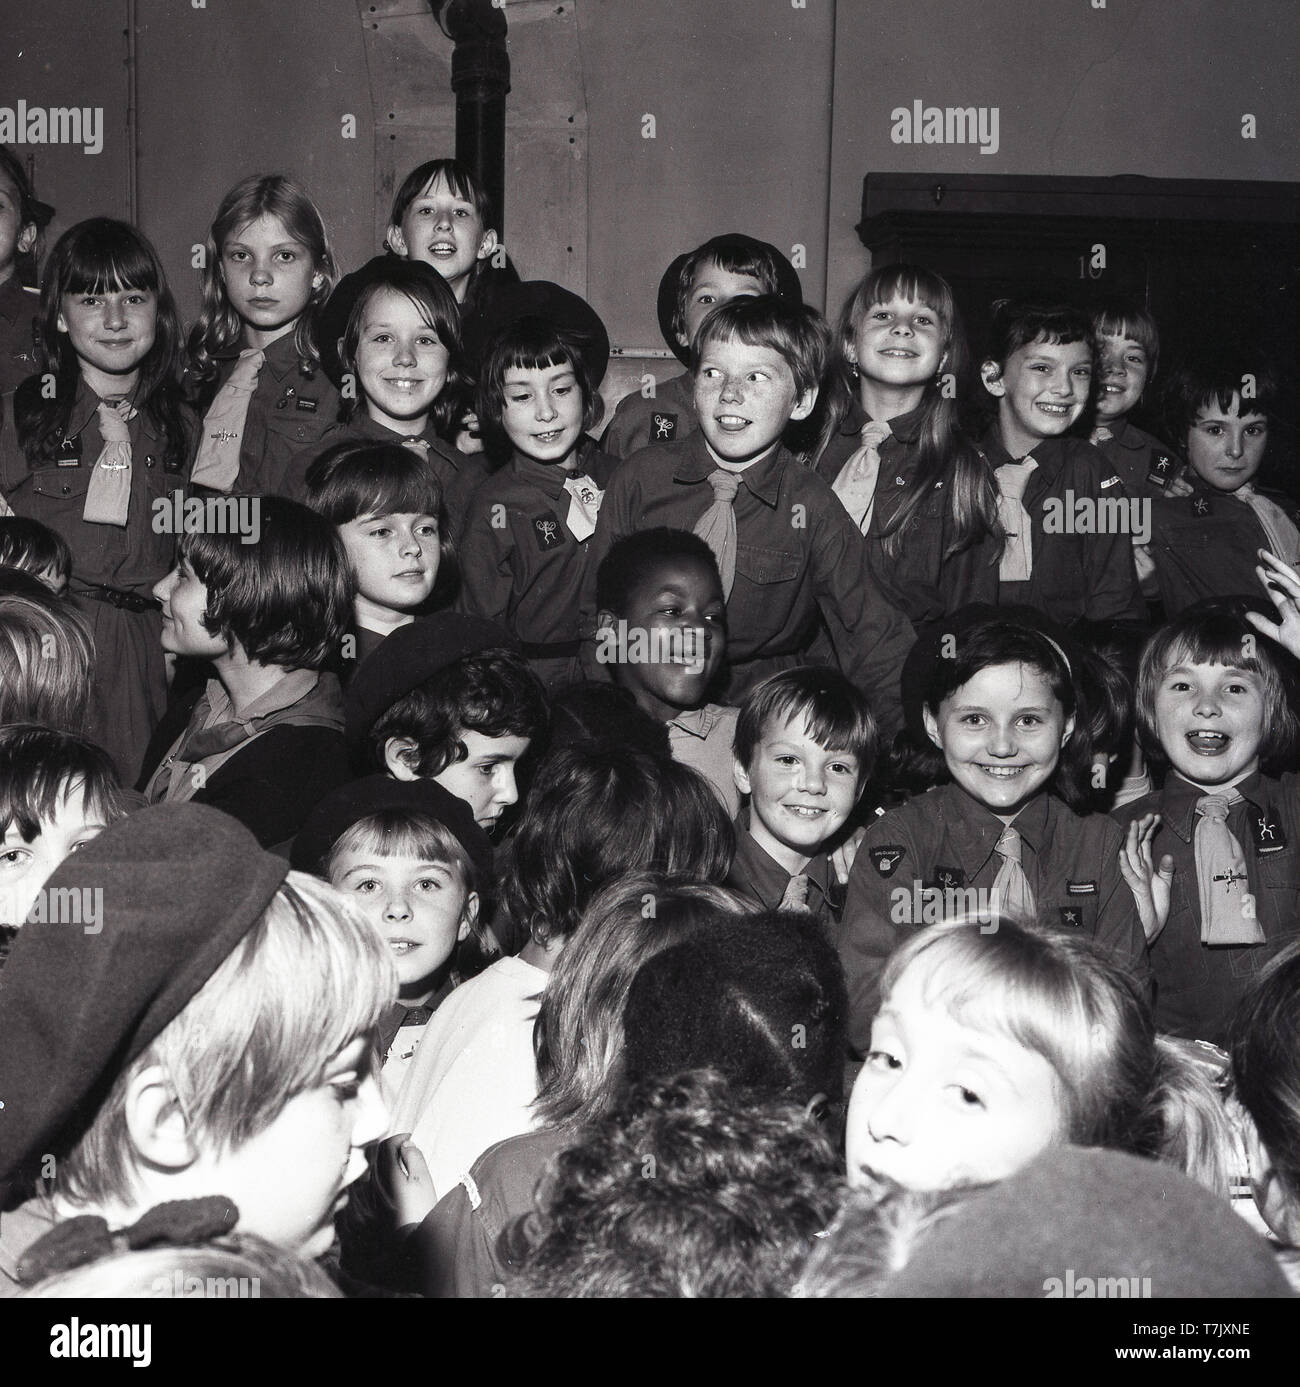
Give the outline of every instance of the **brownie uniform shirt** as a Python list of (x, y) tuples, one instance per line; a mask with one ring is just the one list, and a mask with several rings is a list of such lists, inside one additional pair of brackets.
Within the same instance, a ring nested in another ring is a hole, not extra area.
[[(767, 674), (802, 663), (836, 663), (865, 692), (881, 725), (890, 732), (902, 724), (898, 676), (914, 635), (909, 622), (882, 594), (868, 562), (863, 538), (828, 485), (779, 444), (770, 454), (735, 474), (736, 571), (728, 602), (728, 655), (732, 672), (727, 701), (734, 702)], [(715, 500), (709, 476), (719, 469), (698, 431), (682, 442), (645, 449), (617, 466), (606, 492), (591, 550), (583, 604), (583, 634), (595, 630), (595, 571), (612, 544), (624, 535), (661, 525), (691, 531)]]
[[(1171, 620), (1193, 603), (1208, 597), (1261, 594), (1256, 571), (1258, 548), (1271, 548), (1268, 535), (1255, 509), (1237, 494), (1221, 492), (1198, 485), (1190, 496), (1160, 498), (1151, 503), (1152, 536), (1149, 551), (1166, 617)], [(1279, 509), (1292, 534), (1283, 533), (1284, 546), (1291, 539), (1298, 516), (1294, 500), (1274, 492), (1259, 493)], [(1279, 555), (1286, 563), (1296, 563), (1285, 552)]]
[[(309, 375), (301, 369), (294, 333), (290, 332), (267, 347), (245, 415), (239, 449), (239, 471), (230, 491), (301, 498), (300, 490), (295, 490), (295, 461), (302, 452), (318, 444), (327, 428), (336, 423), (341, 397), (320, 368)], [(238, 361), (239, 352), (234, 350), (217, 358), (223, 364), (219, 378), (200, 393), (199, 410), (205, 415)]]
[(1229, 808), (1227, 826), (1243, 852), (1251, 910), (1264, 936), (1261, 945), (1224, 946), (1204, 944), (1195, 854), (1196, 802), (1208, 792), (1171, 771), (1163, 788), (1114, 811), (1113, 816), (1123, 829), (1147, 812), (1158, 812), (1162, 819), (1151, 846), (1153, 862), (1171, 854), (1175, 865), (1168, 922), (1149, 950), (1156, 987), (1156, 1020), (1159, 1031), (1225, 1045), (1230, 1012), (1268, 959), (1300, 932), (1300, 778), (1294, 773), (1275, 779), (1256, 773), (1234, 787), (1241, 798)]
[(694, 377), (688, 372), (656, 384), (654, 397), (647, 399), (637, 390), (624, 397), (619, 403), (601, 441), (602, 448), (609, 456), (620, 459), (627, 457), (644, 447), (681, 441), (699, 429), (698, 418), (694, 405)]
[(1169, 485), (1181, 469), (1181, 464), (1173, 450), (1159, 440), (1132, 424), (1126, 419), (1115, 425), (1104, 424), (1094, 431), (1094, 444), (1105, 460), (1110, 474), (1118, 475), (1128, 496), (1152, 498), (1167, 495)]
[[(946, 486), (940, 481), (915, 513), (896, 554), (890, 557), (883, 544), (917, 466), (919, 434), (927, 407), (922, 406), (889, 422), (890, 435), (879, 447), (881, 462), (866, 541), (869, 561), (883, 594), (919, 628), (974, 599), (969, 595), (978, 582), (973, 570), (982, 566), (996, 578), (996, 554), (976, 544), (945, 558), (953, 537)], [(856, 399), (837, 433), (833, 435), (815, 466), (819, 475), (831, 486), (859, 445), (861, 428), (870, 420)]]
[[(993, 922), (992, 890), (1003, 861), (996, 849), (1007, 825), (957, 786), (939, 786), (874, 820), (858, 850), (851, 871), (839, 944), (848, 983), (850, 1008), (849, 1039), (856, 1050), (865, 1052), (878, 1002), (878, 981), (888, 954), (916, 928), (969, 912)], [(1119, 872), (1118, 855), (1124, 835), (1106, 815), (1078, 815), (1052, 794), (1039, 794), (1017, 815), (1012, 826), (1020, 836), (1020, 861), (1041, 923), (1096, 939), (1145, 986), (1150, 974), (1144, 935), (1132, 895)]]

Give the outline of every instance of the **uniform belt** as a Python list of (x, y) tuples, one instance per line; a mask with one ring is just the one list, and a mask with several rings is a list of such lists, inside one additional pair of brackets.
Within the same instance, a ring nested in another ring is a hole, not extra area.
[(84, 584), (73, 590), (74, 595), (87, 598), (114, 606), (120, 609), (139, 613), (144, 612), (160, 611), (162, 603), (154, 597), (104, 584)]

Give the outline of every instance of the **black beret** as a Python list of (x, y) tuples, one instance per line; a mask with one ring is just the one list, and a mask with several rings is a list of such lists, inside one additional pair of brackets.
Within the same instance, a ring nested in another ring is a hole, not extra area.
[(975, 1192), (918, 1241), (906, 1266), (884, 1284), (884, 1297), (1098, 1298), (1107, 1294), (1137, 1297), (1282, 1297), (1290, 1293), (1270, 1246), (1227, 1203), (1168, 1164), (1109, 1150), (1057, 1146), (1042, 1154), (1020, 1172), (987, 1189)]
[(337, 343), (344, 335), (354, 307), (364, 292), (375, 283), (393, 272), (425, 281), (428, 292), (433, 298), (445, 293), (452, 322), (459, 322), (460, 313), (453, 294), (443, 277), (429, 264), (383, 253), (374, 257), (364, 265), (340, 279), (322, 309), (316, 326), (315, 337), (323, 371), (336, 387), (341, 387), (343, 373), (337, 350)]
[(495, 288), (478, 313), (464, 322), (466, 353), (473, 362), (482, 363), (496, 337), (521, 320), (535, 318), (572, 334), (582, 355), (593, 389), (598, 388), (606, 373), (610, 350), (608, 333), (601, 319), (584, 299), (554, 283), (547, 281), (525, 281), (515, 284), (503, 284)]
[(490, 649), (519, 650), (518, 642), (510, 632), (488, 620), (458, 613), (437, 613), (396, 629), (360, 663), (347, 688), (345, 698), (345, 732), (350, 745), (356, 747), (377, 720), (393, 704), (447, 666), (464, 657)]
[(432, 780), (400, 781), (379, 773), (336, 788), (315, 806), (293, 844), (289, 861), (295, 869), (320, 874), (324, 860), (338, 839), (358, 821), (390, 809), (422, 814), (443, 824), (461, 843), (474, 867), (479, 890), (492, 883), (493, 856), (491, 843), (475, 820), (469, 805)]
[(775, 246), (740, 233), (727, 233), (710, 239), (696, 251), (682, 254), (674, 259), (661, 278), (657, 296), (657, 313), (660, 329), (665, 341), (680, 361), (689, 366), (690, 356), (689, 345), (684, 346), (678, 341), (674, 328), (681, 274), (686, 262), (697, 253), (704, 259), (729, 252), (742, 256), (770, 255), (776, 264), (778, 281), (777, 296), (795, 306), (802, 305), (802, 290), (798, 275), (784, 254)]
[(0, 982), (0, 1181), (7, 1180), (33, 1155), (66, 1148), (92, 1119), (114, 1081), (187, 1005), (263, 914), (290, 870), (287, 861), (264, 851), (245, 826), (212, 807), (185, 803), (151, 806), (115, 823), (59, 866), (44, 889), (49, 900), (82, 904), (81, 924), (28, 922), (18, 932)]

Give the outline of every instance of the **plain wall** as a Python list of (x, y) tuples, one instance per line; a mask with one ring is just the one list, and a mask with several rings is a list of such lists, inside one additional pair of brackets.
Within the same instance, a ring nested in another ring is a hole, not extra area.
[[(1093, 9), (1091, 0), (906, 0), (842, 0), (836, 5), (835, 82), (827, 302), (836, 310), (870, 262), (857, 234), (864, 174), (883, 172), (1107, 176), (1126, 173), (1171, 178), (1295, 180), (1300, 172), (1296, 135), (1300, 106), (1297, 66), (1300, 8), (1291, 0), (1107, 0), (1106, 9)], [(1001, 149), (986, 156), (975, 146), (893, 144), (890, 111), (918, 99), (931, 106), (998, 106)], [(1242, 139), (1242, 114), (1257, 116), (1257, 139)]]

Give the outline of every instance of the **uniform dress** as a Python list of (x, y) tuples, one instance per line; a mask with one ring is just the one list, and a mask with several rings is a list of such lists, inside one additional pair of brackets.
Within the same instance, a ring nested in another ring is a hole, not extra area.
[(507, 465), (482, 483), (472, 495), (457, 541), (462, 583), (456, 605), (463, 612), (499, 623), (516, 635), (534, 672), (552, 690), (581, 677), (579, 611), (581, 593), (591, 560), (591, 538), (579, 542), (569, 530), (566, 519), (571, 500), (565, 481), (585, 474), (603, 491), (616, 464), (589, 440), (580, 449), (576, 474), (515, 453)]
[[(943, 919), (974, 907), (987, 910), (1002, 860), (994, 849), (1006, 827), (1001, 819), (953, 783), (934, 788), (870, 823), (851, 870), (839, 944), (849, 988), (851, 1045), (862, 1054), (869, 1046), (871, 1023), (879, 1003), (879, 979), (889, 953), (917, 927), (932, 922), (925, 902), (944, 903)], [(1021, 836), (1021, 862), (1041, 923), (1090, 937), (1106, 947), (1145, 987), (1150, 977), (1144, 936), (1132, 894), (1119, 872), (1118, 855), (1123, 838), (1115, 823), (1103, 814), (1079, 816), (1053, 794), (1041, 793), (1022, 809), (1012, 825)], [(979, 891), (978, 898), (946, 893)]]
[(430, 423), (420, 434), (408, 435), (397, 433), (372, 418), (360, 407), (349, 421), (332, 425), (296, 459), (291, 473), (289, 494), (295, 499), (306, 501), (306, 490), (303, 479), (312, 462), (333, 447), (346, 443), (372, 443), (401, 444), (409, 437), (427, 444), (425, 452), (430, 468), (442, 489), (445, 509), (452, 532), (456, 531), (463, 522), (470, 495), (489, 474), (489, 464), (483, 454), (464, 454), (437, 435)]
[[(735, 703), (766, 675), (802, 664), (836, 664), (865, 693), (880, 724), (889, 733), (902, 724), (898, 676), (914, 636), (909, 622), (880, 592), (858, 530), (829, 486), (779, 443), (768, 455), (735, 475), (740, 483), (734, 502), (737, 532), (736, 579), (727, 603), (729, 678), (726, 701)], [(708, 477), (718, 468), (698, 431), (683, 441), (643, 450), (618, 465), (606, 492), (592, 546), (583, 605), (583, 633), (595, 632), (595, 571), (615, 541), (637, 531), (662, 525), (691, 531), (715, 501)]]
[(38, 370), (34, 343), (39, 329), (40, 301), (37, 290), (24, 288), (14, 276), (0, 286), (0, 394), (14, 390), (27, 376)]
[[(887, 530), (897, 514), (919, 461), (919, 439), (927, 408), (923, 405), (888, 422), (892, 434), (880, 446), (880, 467), (866, 540), (872, 570), (885, 597), (907, 615), (916, 627), (927, 625), (974, 599), (969, 595), (978, 581), (972, 570), (981, 567), (996, 577), (997, 555), (989, 545), (973, 544), (945, 558), (954, 537), (947, 490), (941, 481), (914, 514), (895, 556), (889, 557), (884, 546)], [(833, 435), (816, 463), (817, 473), (831, 486), (861, 442), (860, 431), (870, 419), (856, 399), (837, 432)]]
[(1196, 801), (1207, 792), (1171, 771), (1163, 788), (1112, 813), (1123, 829), (1147, 812), (1158, 812), (1162, 819), (1151, 846), (1154, 863), (1169, 853), (1175, 865), (1168, 922), (1149, 950), (1156, 989), (1156, 1020), (1159, 1031), (1225, 1045), (1230, 1010), (1281, 946), (1300, 933), (1300, 777), (1292, 772), (1277, 779), (1256, 773), (1235, 787), (1242, 799), (1230, 808), (1226, 826), (1242, 847), (1256, 919), (1264, 932), (1265, 944), (1249, 946), (1211, 946), (1202, 943), (1199, 896), (1194, 847)]
[(110, 752), (124, 784), (133, 784), (152, 733), (166, 706), (167, 682), (161, 639), (161, 612), (150, 590), (171, 568), (178, 536), (154, 532), (153, 504), (184, 484), (186, 464), (166, 465), (166, 440), (141, 409), (129, 423), (132, 457), (130, 505), (126, 527), (82, 520), (90, 477), (103, 446), (97, 410), (99, 399), (83, 380), (79, 382), (67, 431), (71, 436), (59, 456), (32, 467), (19, 447), (13, 417), (13, 396), (6, 397), (0, 439), (0, 485), (14, 511), (42, 523), (65, 538), (73, 555), (72, 598), (91, 626), (95, 649), (88, 737)]
[(1168, 487), (1180, 470), (1179, 459), (1170, 447), (1125, 419), (1117, 424), (1104, 423), (1112, 435), (1094, 445), (1102, 453), (1111, 472), (1119, 477), (1128, 496), (1153, 498), (1166, 495)]
[[(1187, 607), (1205, 598), (1238, 595), (1263, 596), (1255, 568), (1259, 561), (1256, 550), (1269, 547), (1267, 535), (1253, 509), (1237, 495), (1210, 489), (1193, 477), (1196, 488), (1190, 496), (1159, 498), (1151, 504), (1152, 535), (1149, 550), (1166, 618), (1172, 620)], [(1279, 505), (1294, 526), (1300, 518), (1294, 499), (1263, 489), (1260, 494)]]
[[(266, 348), (255, 391), (249, 400), (241, 442), (239, 472), (231, 491), (265, 495), (282, 495), (299, 500), (297, 459), (319, 442), (326, 429), (337, 422), (340, 399), (338, 391), (319, 368), (310, 373), (302, 371), (293, 332), (289, 332)], [(195, 394), (196, 409), (203, 416), (233, 369), (240, 350), (234, 347), (213, 357), (221, 366), (217, 379), (200, 387)]]
[(654, 397), (646, 400), (638, 389), (624, 397), (618, 404), (601, 441), (602, 449), (613, 458), (625, 458), (645, 447), (663, 443), (679, 442), (698, 430), (699, 422), (694, 403), (694, 377), (689, 371), (656, 384)]
[[(1081, 618), (1096, 621), (1145, 618), (1135, 570), (1130, 532), (1047, 532), (1044, 518), (1055, 513), (1073, 519), (1076, 499), (1126, 498), (1122, 484), (1093, 445), (1078, 438), (1051, 438), (1038, 442), (1029, 454), (1039, 464), (1028, 480), (1022, 502), (1032, 521), (1032, 571), (1028, 581), (999, 582), (998, 563), (975, 563), (970, 567), (972, 591), (969, 601), (1028, 605), (1066, 626)], [(993, 433), (981, 445), (992, 470), (1014, 460)], [(998, 549), (991, 540), (983, 547)]]

